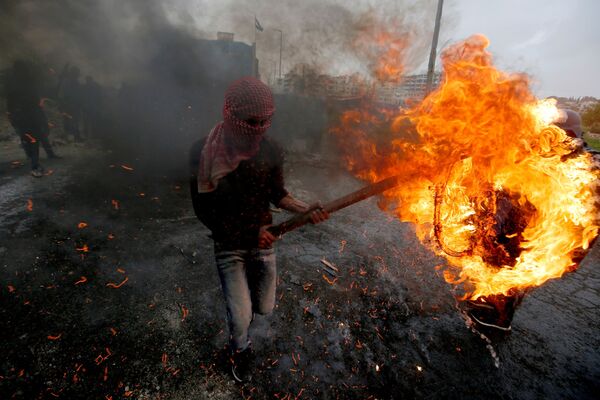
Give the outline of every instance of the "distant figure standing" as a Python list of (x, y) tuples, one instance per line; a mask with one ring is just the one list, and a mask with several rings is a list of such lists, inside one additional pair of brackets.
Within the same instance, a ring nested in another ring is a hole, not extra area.
[(31, 162), (32, 176), (42, 178), (44, 170), (39, 161), (39, 143), (43, 146), (48, 158), (59, 158), (54, 152), (48, 140), (49, 129), (47, 119), (42, 107), (41, 86), (40, 74), (37, 74), (33, 65), (23, 60), (16, 60), (6, 82), (6, 101), (9, 121), (20, 138), (23, 149)]
[(80, 142), (81, 140), (80, 124), (82, 111), (82, 86), (79, 82), (80, 71), (78, 67), (72, 66), (67, 70), (62, 89), (62, 96), (61, 109), (63, 116), (63, 125), (66, 133), (73, 136), (75, 142)]
[(86, 82), (83, 88), (83, 118), (84, 132), (87, 137), (94, 137), (100, 122), (100, 111), (102, 108), (102, 90), (99, 84), (90, 76), (86, 76)]

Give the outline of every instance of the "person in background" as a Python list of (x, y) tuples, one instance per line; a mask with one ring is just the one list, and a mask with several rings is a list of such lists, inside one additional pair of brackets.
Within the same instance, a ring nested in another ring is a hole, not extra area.
[(96, 136), (96, 131), (100, 124), (100, 114), (102, 107), (102, 89), (98, 83), (90, 76), (86, 76), (86, 82), (82, 89), (83, 97), (82, 112), (83, 118), (84, 132), (87, 137), (92, 137)]
[(257, 78), (246, 77), (233, 82), (226, 91), (223, 112), (223, 121), (217, 124), (206, 138), (194, 143), (190, 153), (190, 185), (193, 205), (197, 217), (212, 233), (216, 263), (225, 299), (230, 336), (231, 370), (234, 379), (239, 382), (248, 381), (251, 377), (252, 352), (249, 328), (255, 313), (264, 315), (272, 312), (275, 303), (276, 281), (276, 260), (273, 245), (277, 239), (267, 230), (272, 222), (269, 203), (298, 214), (312, 210), (311, 219), (314, 224), (329, 218), (327, 213), (318, 206), (311, 207), (307, 204), (294, 198), (284, 187), (283, 167), (284, 159), (283, 151), (275, 141), (266, 134), (275, 110), (271, 90)]
[(583, 139), (583, 131), (581, 125), (582, 121), (579, 113), (569, 109), (559, 109), (560, 115), (559, 119), (555, 123), (555, 125), (564, 130), (568, 136), (574, 138)]
[(82, 140), (80, 129), (80, 125), (83, 103), (82, 86), (79, 82), (80, 71), (78, 67), (74, 66), (70, 66), (66, 72), (66, 75), (62, 84), (62, 93), (61, 110), (63, 117), (63, 126), (66, 133), (73, 136), (75, 142), (81, 142)]
[(6, 101), (8, 117), (11, 124), (20, 138), (22, 146), (31, 163), (31, 174), (35, 177), (43, 177), (44, 170), (39, 161), (39, 144), (41, 144), (49, 158), (59, 158), (53, 150), (48, 138), (49, 132), (48, 121), (43, 109), (43, 100), (41, 94), (41, 74), (37, 74), (33, 63), (22, 60), (16, 60), (13, 65), (6, 82)]

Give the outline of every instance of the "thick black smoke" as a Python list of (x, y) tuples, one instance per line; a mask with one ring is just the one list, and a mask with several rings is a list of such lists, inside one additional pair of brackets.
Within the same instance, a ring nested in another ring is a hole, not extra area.
[[(260, 74), (265, 82), (272, 77), (279, 61), (280, 35), (275, 29), (283, 30), (283, 74), (297, 64), (304, 63), (329, 74), (359, 72), (368, 74), (369, 59), (363, 50), (356, 47), (356, 38), (372, 26), (388, 27), (410, 38), (411, 45), (406, 57), (407, 69), (424, 63), (427, 54), (435, 12), (435, 1), (323, 1), (313, 0), (229, 1), (93, 0), (3, 0), (0, 4), (0, 68), (5, 69), (17, 58), (30, 59), (54, 71), (56, 80), (66, 63), (78, 66), (84, 75), (93, 76), (104, 88), (102, 137), (130, 159), (146, 160), (150, 164), (175, 166), (180, 164), (191, 142), (205, 135), (213, 124), (219, 120), (223, 91), (233, 76), (252, 73), (250, 68), (234, 70), (222, 58), (229, 50), (218, 51), (206, 40), (215, 40), (217, 30), (235, 33), (235, 40), (245, 42), (234, 51), (245, 54), (252, 50), (251, 43), (255, 41)], [(281, 139), (291, 142), (294, 135), (325, 129), (326, 117), (318, 101), (306, 101), (279, 96), (275, 126)], [(255, 16), (265, 30), (261, 32), (255, 30)]]

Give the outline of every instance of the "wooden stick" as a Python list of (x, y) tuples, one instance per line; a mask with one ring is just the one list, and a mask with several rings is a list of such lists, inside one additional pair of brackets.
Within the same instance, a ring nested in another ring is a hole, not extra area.
[(320, 207), (316, 205), (306, 212), (295, 216), (277, 225), (273, 226), (267, 229), (275, 236), (279, 236), (305, 225), (310, 222), (311, 213), (316, 209), (320, 208), (330, 213), (332, 213), (383, 192), (399, 185), (400, 181), (398, 176), (393, 176), (370, 185), (330, 202)]

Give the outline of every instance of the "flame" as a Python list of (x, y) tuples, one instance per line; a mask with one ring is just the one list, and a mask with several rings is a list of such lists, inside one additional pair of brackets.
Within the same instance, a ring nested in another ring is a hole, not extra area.
[(345, 112), (332, 131), (340, 140), (349, 169), (362, 179), (374, 182), (393, 175), (399, 175), (403, 184), (386, 192), (382, 207), (405, 221), (415, 223), (418, 238), (449, 261), (444, 276), (447, 281), (463, 287), (466, 298), (476, 299), (483, 296), (509, 294), (516, 290), (540, 285), (574, 268), (598, 233), (598, 218), (594, 192), (599, 176), (591, 155), (577, 149), (577, 144), (559, 128), (550, 124), (560, 115), (554, 100), (539, 100), (531, 93), (527, 76), (498, 70), (493, 65), (486, 36), (477, 35), (450, 47), (442, 53), (443, 74), (441, 86), (412, 108), (393, 112), (366, 107)]
[(400, 80), (405, 68), (404, 63), (409, 45), (411, 36), (410, 31), (406, 29), (401, 19), (393, 17), (382, 19), (373, 14), (366, 14), (356, 27), (356, 36), (353, 38), (352, 43), (355, 53), (361, 58), (368, 61), (367, 66), (372, 77), (379, 82), (397, 82)]

